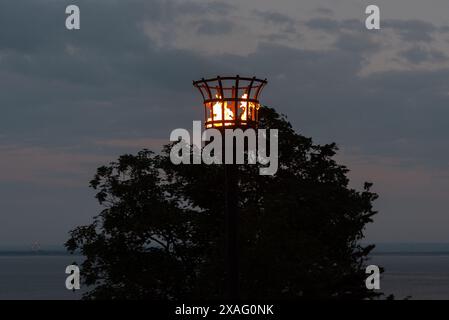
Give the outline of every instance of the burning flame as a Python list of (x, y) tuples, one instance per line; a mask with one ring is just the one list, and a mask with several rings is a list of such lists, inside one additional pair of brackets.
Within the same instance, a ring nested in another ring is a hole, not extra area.
[[(219, 127), (222, 126), (222, 123), (219, 123), (219, 121), (226, 120), (224, 121), (235, 120), (234, 113), (232, 109), (228, 105), (227, 101), (221, 102), (223, 101), (217, 101), (212, 107), (212, 117), (207, 118), (207, 122), (215, 121), (214, 122), (218, 121), (217, 123), (214, 123), (213, 126)], [(248, 118), (253, 121), (253, 115), (254, 109), (258, 108), (259, 106), (252, 102), (242, 101), (241, 100), (239, 108), (241, 110), (240, 115), (240, 119), (245, 122)], [(246, 93), (242, 95), (241, 99), (248, 99), (248, 94)], [(230, 126), (234, 123), (225, 123), (224, 126)], [(221, 99), (221, 96), (217, 95), (216, 96), (217, 99)], [(212, 127), (212, 124), (207, 125), (208, 128)], [(223, 113), (224, 108), (224, 120), (222, 115)], [(248, 107), (248, 113), (246, 111)]]
[[(216, 121), (229, 120), (233, 120), (234, 118), (234, 112), (228, 107), (228, 103), (227, 101), (221, 102), (223, 101), (218, 101), (213, 105), (212, 110), (212, 118), (208, 118), (207, 120), (208, 122), (213, 120)], [(223, 110), (223, 102), (224, 104), (224, 120), (222, 116)], [(231, 123), (225, 123), (225, 127), (231, 125)], [(220, 126), (223, 124), (219, 123), (216, 123), (215, 126)], [(221, 96), (217, 95), (216, 96), (217, 99), (221, 99)], [(209, 128), (213, 125), (208, 125)]]

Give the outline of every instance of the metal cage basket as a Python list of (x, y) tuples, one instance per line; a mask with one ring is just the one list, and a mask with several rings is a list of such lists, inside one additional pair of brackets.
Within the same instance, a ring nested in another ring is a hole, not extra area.
[(198, 81), (194, 81), (193, 84), (200, 92), (203, 98), (205, 114), (205, 128), (226, 128), (257, 127), (259, 116), (259, 110), (260, 106), (259, 99), (262, 90), (267, 83), (266, 79), (262, 80), (255, 77), (251, 78), (241, 77), (238, 75), (234, 77), (219, 77), (208, 79), (202, 79)]

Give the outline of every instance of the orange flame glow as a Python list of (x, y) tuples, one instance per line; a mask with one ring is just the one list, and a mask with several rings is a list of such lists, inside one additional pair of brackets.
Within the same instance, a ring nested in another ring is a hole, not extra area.
[[(207, 117), (207, 122), (217, 122), (213, 124), (207, 124), (207, 128), (216, 127), (221, 127), (222, 125), (221, 120), (229, 121), (236, 120), (233, 110), (228, 105), (228, 101), (217, 101), (212, 107), (212, 117)], [(242, 95), (241, 99), (245, 99), (245, 101), (241, 101), (239, 107), (240, 121), (247, 121), (247, 119), (254, 120), (254, 110), (259, 108), (259, 105), (255, 104), (256, 103), (246, 101), (248, 98), (248, 94), (246, 93)], [(233, 125), (233, 123), (225, 123), (224, 126), (229, 126)], [(216, 96), (217, 99), (221, 99), (221, 96), (217, 95)], [(224, 111), (224, 119), (223, 116), (223, 109)]]

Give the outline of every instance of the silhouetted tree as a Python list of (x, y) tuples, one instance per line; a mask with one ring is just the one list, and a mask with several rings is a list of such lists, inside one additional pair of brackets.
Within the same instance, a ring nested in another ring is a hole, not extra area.
[[(90, 185), (97, 191), (96, 197), (104, 209), (94, 220), (92, 224), (74, 229), (66, 245), (71, 252), (80, 251), (86, 258), (82, 266), (83, 281), (93, 289), (84, 296), (88, 299), (110, 299), (115, 298), (142, 299), (223, 298), (225, 285), (224, 252), (224, 210), (223, 165), (173, 165), (169, 158), (170, 145), (167, 145), (159, 156), (145, 149), (136, 155), (124, 155), (110, 165), (99, 168)], [(257, 165), (238, 165), (238, 201), (240, 220), (240, 297), (262, 299), (333, 298), (374, 298), (377, 294), (365, 288), (365, 265), (367, 256), (374, 246), (364, 246), (360, 244), (366, 224), (372, 221), (373, 211), (372, 203), (378, 196), (370, 191), (370, 184), (366, 183), (362, 192), (349, 188), (346, 168), (333, 159), (337, 149), (335, 144), (317, 145), (310, 139), (295, 133), (288, 121), (270, 108), (264, 107), (261, 111), (260, 127), (279, 129), (279, 171), (273, 176), (260, 176)]]

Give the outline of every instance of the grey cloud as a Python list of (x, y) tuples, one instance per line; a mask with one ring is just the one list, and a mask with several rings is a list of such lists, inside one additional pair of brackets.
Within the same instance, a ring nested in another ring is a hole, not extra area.
[(316, 12), (319, 14), (327, 16), (332, 16), (334, 14), (333, 10), (332, 10), (328, 8), (321, 7), (321, 8), (316, 9)]
[(312, 29), (323, 30), (323, 31), (334, 32), (338, 32), (340, 26), (340, 22), (332, 18), (312, 18), (305, 23), (306, 26)]
[(439, 28), (439, 31), (443, 33), (449, 33), (449, 26), (443, 26)]
[(286, 24), (295, 23), (295, 20), (287, 15), (278, 12), (270, 11), (264, 11), (256, 9), (255, 11), (254, 9), (254, 14), (262, 18), (266, 21), (276, 24), (281, 25)]
[(330, 34), (334, 37), (335, 41), (334, 43), (335, 47), (341, 50), (356, 51), (359, 53), (365, 53), (378, 51), (381, 47), (380, 44), (373, 41), (372, 35), (364, 31), (361, 27), (361, 22), (355, 19), (339, 20), (331, 18), (313, 18), (304, 23), (307, 27), (313, 30), (319, 30)]
[(233, 22), (232, 22), (228, 20), (223, 19), (219, 20), (204, 20), (200, 22), (197, 31), (199, 34), (208, 35), (216, 35), (229, 34), (233, 29)]
[(340, 34), (337, 38), (336, 43), (335, 41), (335, 46), (341, 50), (354, 51), (361, 53), (373, 53), (377, 51), (381, 48), (380, 44), (373, 41), (370, 36), (365, 33), (355, 33), (349, 34)]
[(403, 40), (407, 41), (416, 42), (429, 42), (433, 40), (433, 34), (438, 28), (431, 23), (419, 20), (387, 20), (382, 22), (382, 27), (387, 28), (393, 29), (398, 31)]
[[(419, 20), (386, 20), (382, 22), (382, 28), (391, 29), (397, 32), (403, 40), (413, 42), (429, 42), (433, 40), (433, 33), (439, 30), (436, 26), (431, 23)], [(319, 30), (333, 34), (337, 34), (346, 30), (363, 30), (364, 25), (364, 21), (355, 19), (338, 20), (334, 18), (326, 17), (316, 17), (306, 21), (305, 25), (310, 29)]]
[(54, 49), (55, 45), (52, 40), (59, 34), (58, 29), (59, 23), (63, 23), (63, 15), (65, 7), (61, 4), (57, 4), (53, 6), (43, 6), (34, 1), (24, 1), (17, 5), (12, 5), (12, 3), (7, 1), (2, 1), (0, 4), (0, 51), (35, 52), (41, 48)]
[[(164, 121), (172, 121), (171, 113), (176, 109), (178, 113), (173, 125), (178, 125), (188, 118), (201, 117), (201, 110), (190, 111), (189, 106), (197, 104), (199, 100), (190, 85), (191, 80), (210, 75), (239, 73), (256, 74), (262, 77), (287, 80), (274, 80), (270, 85), (278, 98), (270, 97), (274, 105), (280, 106), (299, 119), (318, 116), (315, 112), (326, 110), (321, 116), (322, 127), (316, 126), (312, 133), (322, 135), (335, 125), (333, 119), (339, 119), (347, 129), (339, 129), (341, 139), (351, 144), (361, 144), (349, 129), (362, 122), (356, 111), (359, 104), (380, 99), (371, 95), (372, 91), (388, 93), (382, 101), (383, 106), (395, 102), (395, 110), (400, 106), (408, 103), (410, 97), (378, 85), (386, 82), (392, 74), (383, 74), (374, 85), (367, 79), (360, 79), (357, 75), (364, 63), (364, 53), (380, 49), (364, 34), (343, 30), (359, 21), (354, 20), (312, 19), (307, 22), (308, 27), (334, 29), (335, 45), (333, 50), (320, 52), (295, 49), (267, 43), (261, 43), (258, 50), (247, 57), (228, 55), (205, 56), (196, 54), (190, 51), (171, 48), (158, 48), (144, 34), (139, 24), (154, 12), (165, 12), (165, 18), (172, 14), (172, 7), (152, 6), (152, 10), (143, 10), (137, 1), (128, 7), (127, 15), (135, 18), (131, 24), (126, 18), (120, 18), (122, 9), (117, 3), (99, 11), (84, 10), (83, 26), (86, 30), (79, 33), (49, 33), (51, 45), (41, 44), (38, 51), (3, 50), (4, 55), (0, 67), (3, 72), (0, 80), (5, 91), (0, 100), (5, 109), (2, 119), (0, 133), (10, 135), (15, 134), (23, 140), (26, 130), (36, 130), (33, 138), (63, 143), (64, 139), (87, 137), (94, 135), (107, 136), (113, 131), (117, 136), (131, 131), (137, 135), (164, 135)], [(424, 93), (422, 88), (413, 91), (416, 104), (434, 99), (435, 106), (448, 102), (438, 89), (444, 91), (444, 81), (438, 83), (442, 88), (428, 88), (429, 92)], [(423, 52), (415, 48), (415, 52), (404, 52), (404, 57), (414, 62), (424, 59), (443, 59), (442, 55), (435, 51)], [(385, 122), (370, 111), (365, 111), (366, 115), (371, 114), (377, 121), (371, 121), (373, 126), (385, 126), (401, 120), (399, 115), (391, 114)], [(300, 113), (292, 103), (292, 92), (301, 94), (302, 104), (311, 106)], [(292, 19), (280, 15), (264, 12), (266, 16), (280, 24)], [(201, 32), (223, 33), (222, 28), (232, 24), (225, 21), (215, 29), (211, 27)], [(80, 51), (72, 56), (61, 49), (69, 43)], [(411, 21), (410, 25), (428, 30), (434, 30), (428, 25)], [(103, 13), (102, 26), (96, 24), (94, 18)], [(12, 48), (18, 43), (5, 41), (1, 45)], [(393, 126), (385, 132), (385, 138), (398, 129)], [(411, 126), (406, 134), (412, 139), (416, 137)], [(403, 74), (402, 82), (411, 84), (408, 74)], [(416, 75), (421, 78), (433, 78), (433, 74)], [(151, 112), (157, 112), (160, 119), (156, 122)], [(405, 85), (399, 81), (393, 85), (399, 89)], [(408, 24), (402, 23), (394, 26), (404, 28)], [(332, 108), (336, 101), (343, 106)], [(207, 13), (213, 10), (199, 6)], [(141, 116), (144, 111), (148, 114), (148, 119)], [(412, 121), (423, 119), (422, 114)], [(233, 10), (225, 6), (220, 10)], [(164, 18), (156, 21), (163, 24)], [(321, 94), (326, 87), (326, 95)]]
[(236, 10), (235, 6), (224, 1), (217, 1), (207, 2), (183, 0), (181, 1), (167, 1), (172, 7), (172, 12), (183, 14), (189, 14), (198, 17), (205, 14), (220, 15), (227, 15)]
[(435, 63), (447, 61), (448, 59), (447, 55), (443, 52), (436, 50), (429, 49), (421, 46), (415, 46), (407, 50), (401, 52), (401, 54), (407, 61), (412, 63), (419, 64), (425, 62), (431, 62)]
[[(231, 13), (235, 8), (222, 3), (207, 4), (165, 1), (105, 1), (103, 6), (89, 1), (80, 2), (82, 10), (82, 30), (72, 33), (64, 29), (63, 4), (56, 1), (54, 5), (38, 5), (31, 1), (0, 3), (0, 85), (2, 89), (1, 100), (0, 135), (2, 144), (44, 146), (49, 149), (76, 145), (82, 154), (105, 154), (112, 160), (124, 149), (109, 147), (106, 151), (91, 141), (101, 140), (150, 137), (165, 139), (173, 128), (192, 126), (190, 121), (202, 119), (203, 115), (200, 96), (191, 85), (191, 80), (221, 74), (244, 74), (267, 78), (269, 83), (261, 98), (262, 102), (287, 114), (297, 130), (321, 143), (336, 141), (345, 148), (356, 150), (362, 154), (411, 158), (415, 165), (446, 168), (449, 161), (449, 130), (446, 122), (449, 117), (449, 70), (383, 72), (362, 77), (358, 75), (365, 62), (365, 53), (380, 49), (364, 34), (352, 30), (361, 21), (312, 18), (305, 23), (310, 28), (329, 32), (336, 44), (329, 50), (306, 50), (281, 45), (262, 38), (256, 51), (246, 56), (231, 54), (212, 55), (169, 47), (159, 47), (145, 35), (142, 25), (144, 21), (157, 25), (168, 35), (181, 15), (191, 15), (196, 22), (206, 21), (213, 15)], [(81, 210), (86, 221), (96, 208), (87, 188), (61, 189), (0, 185), (7, 199), (36, 194), (39, 199), (26, 202), (21, 206), (19, 216), (26, 219), (28, 210), (39, 208), (46, 217), (64, 231), (81, 222), (76, 216)], [(390, 22), (389, 28), (395, 28), (405, 40), (429, 42), (435, 29), (428, 23), (412, 21)], [(297, 24), (292, 17), (266, 12), (259, 16), (280, 29)], [(402, 53), (409, 59), (441, 59), (436, 51), (421, 52), (419, 46), (416, 52)], [(67, 175), (72, 179), (84, 184), (91, 172), (87, 168), (83, 175)], [(24, 7), (37, 11), (35, 17), (22, 18)], [(58, 220), (67, 204), (75, 202), (81, 206), (72, 208)], [(14, 201), (9, 201), (4, 210), (15, 211)], [(54, 205), (51, 198), (56, 194), (63, 201)], [(40, 198), (48, 200), (46, 205), (39, 206)], [(72, 54), (66, 50), (67, 46), (75, 48)], [(19, 222), (10, 223), (19, 228)], [(58, 239), (65, 237), (58, 233)]]
[(336, 33), (343, 31), (345, 29), (350, 30), (354, 30), (359, 31), (361, 26), (364, 26), (364, 21), (359, 20), (355, 19), (350, 19), (338, 20), (334, 18), (328, 17), (317, 17), (309, 19), (305, 23), (305, 25), (310, 28), (313, 29), (321, 30), (329, 32)]
[[(357, 76), (364, 62), (362, 51), (338, 50), (318, 52), (289, 48), (277, 45), (263, 44), (255, 54), (248, 57), (251, 64), (245, 68), (250, 72), (256, 70), (271, 79), (264, 95), (264, 102), (279, 108), (283, 112), (287, 113), (297, 128), (315, 137), (320, 141), (337, 140), (343, 147), (356, 146), (360, 152), (368, 154), (409, 157), (415, 160), (415, 164), (424, 164), (443, 167), (449, 162), (449, 132), (447, 125), (449, 98), (449, 70), (408, 72), (404, 71), (385, 72), (364, 77)], [(390, 142), (399, 139), (407, 139), (412, 147), (392, 148)], [(435, 157), (431, 150), (435, 148), (440, 150), (439, 157)], [(272, 65), (267, 61), (276, 61)], [(278, 78), (278, 73), (284, 76)]]
[[(273, 43), (278, 42), (281, 40), (286, 41), (291, 40), (291, 33), (289, 32), (272, 32), (274, 33), (265, 34), (261, 36), (261, 41)], [(300, 34), (296, 34), (296, 38), (299, 39), (300, 39), (302, 35)]]
[(222, 2), (217, 1), (213, 2), (210, 2), (202, 4), (200, 6), (212, 13), (222, 15), (230, 14), (232, 12), (236, 10), (236, 7), (226, 2)]
[(338, 34), (344, 31), (363, 32), (364, 22), (360, 20), (354, 19), (337, 20), (333, 18), (327, 17), (316, 17), (309, 20), (304, 23), (309, 28), (313, 30), (317, 30), (329, 33), (330, 34)]
[(368, 34), (365, 32), (365, 28), (364, 21), (359, 20), (355, 19), (346, 19), (341, 21), (340, 20), (340, 25), (341, 29), (354, 30), (358, 31), (359, 32), (363, 32), (364, 34)]
[(264, 21), (280, 27), (281, 27), (282, 32), (289, 33), (296, 33), (297, 31), (296, 27), (297, 21), (293, 18), (287, 15), (278, 12), (272, 11), (264, 11), (256, 9), (252, 12)]
[[(126, 14), (122, 15), (124, 6), (115, 1), (100, 8), (87, 2), (82, 4), (82, 29), (78, 32), (68, 32), (64, 26), (64, 19), (48, 29), (35, 29), (36, 35), (47, 34), (46, 42), (34, 41), (34, 33), (29, 38), (23, 38), (23, 31), (18, 32), (18, 40), (11, 36), (2, 41), (0, 72), (2, 116), (0, 120), (0, 132), (17, 141), (31, 141), (42, 144), (54, 144), (75, 143), (93, 136), (107, 137), (111, 135), (165, 135), (163, 118), (178, 126), (182, 125), (181, 115), (188, 113), (195, 100), (190, 96), (192, 92), (191, 81), (204, 75), (208, 72), (220, 73), (225, 71), (221, 62), (206, 59), (189, 51), (171, 48), (159, 49), (144, 33), (140, 23), (148, 19), (146, 12), (168, 11), (165, 16), (172, 14), (166, 7), (155, 4), (151, 9), (143, 10), (144, 2), (132, 1), (126, 5)], [(55, 13), (52, 6), (41, 6), (39, 13), (41, 21), (51, 21)], [(33, 30), (33, 19), (22, 21), (23, 30)], [(4, 15), (13, 17), (14, 5), (0, 10)], [(64, 18), (64, 6), (58, 10), (57, 17)], [(66, 51), (67, 44), (74, 48), (73, 55)], [(27, 42), (28, 47), (19, 47), (21, 41)], [(176, 107), (177, 117), (170, 116)], [(178, 100), (172, 99), (175, 91)], [(149, 117), (142, 117), (142, 111)], [(154, 117), (154, 113), (158, 114), (159, 119)]]

